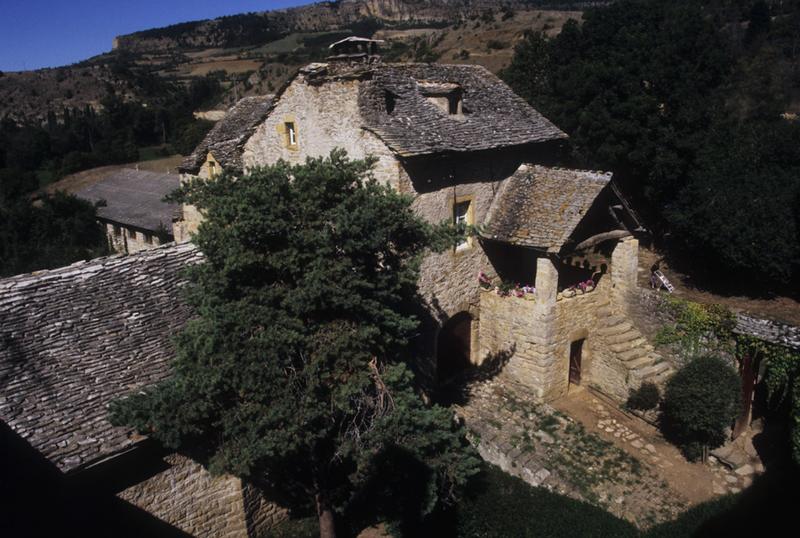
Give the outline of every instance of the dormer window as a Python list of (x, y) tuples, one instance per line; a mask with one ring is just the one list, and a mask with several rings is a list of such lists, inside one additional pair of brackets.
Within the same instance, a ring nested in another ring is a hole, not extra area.
[(432, 104), (433, 104), (449, 115), (454, 116), (463, 116), (463, 111), (462, 102), (463, 90), (459, 84), (447, 82), (418, 81), (419, 88), (423, 96)]

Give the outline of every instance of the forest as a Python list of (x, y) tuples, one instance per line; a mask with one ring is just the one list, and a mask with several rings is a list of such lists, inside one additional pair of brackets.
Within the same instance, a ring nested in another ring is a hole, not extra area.
[(530, 32), (516, 48), (512, 63), (501, 75), (520, 94), (571, 136), (570, 158), (575, 166), (613, 170), (616, 180), (640, 209), (657, 245), (666, 250), (670, 263), (710, 288), (740, 293), (797, 293), (800, 252), (800, 123), (796, 117), (800, 103), (800, 9), (797, 2), (691, 1), (624, 0), (586, 11), (582, 24), (570, 21), (555, 39)]
[(105, 238), (95, 223), (95, 208), (88, 203), (63, 194), (52, 196), (38, 194), (40, 188), (70, 173), (104, 165), (139, 161), (139, 148), (159, 145), (165, 154), (190, 153), (212, 125), (194, 118), (193, 111), (220, 94), (220, 82), (212, 77), (198, 79), (184, 86), (133, 70), (123, 53), (115, 58), (115, 69), (145, 91), (145, 101), (131, 101), (109, 88), (99, 111), (88, 106), (83, 109), (65, 109), (58, 115), (50, 111), (45, 122), (20, 124), (6, 118), (0, 121), (0, 277), (29, 271), (55, 267), (105, 253)]

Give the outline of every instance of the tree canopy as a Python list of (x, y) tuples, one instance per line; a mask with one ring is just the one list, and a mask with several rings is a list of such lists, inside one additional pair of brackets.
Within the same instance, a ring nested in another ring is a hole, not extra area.
[(371, 161), (351, 161), (337, 150), (327, 158), (310, 159), (303, 165), (278, 164), (253, 170), (241, 177), (223, 176), (212, 181), (198, 180), (185, 187), (178, 197), (198, 207), (206, 217), (194, 238), (206, 261), (190, 269), (188, 298), (198, 315), (177, 338), (173, 377), (159, 385), (114, 404), (111, 419), (118, 424), (127, 424), (208, 464), (212, 472), (234, 474), (266, 487), (294, 508), (316, 504), (322, 535), (333, 533), (333, 513), (346, 516), (351, 508), (369, 506), (376, 516), (408, 520), (428, 513), (441, 501), (447, 501), (477, 468), (477, 461), (448, 409), (425, 405), (415, 390), (412, 375), (405, 363), (418, 322), (412, 313), (417, 297), (418, 256), (434, 242), (435, 230), (413, 214), (410, 199), (371, 179)]
[(768, 288), (782, 286), (796, 278), (800, 269), (800, 168), (800, 124), (787, 115), (800, 97), (796, 76), (800, 55), (800, 6), (795, 2), (768, 5), (764, 2), (708, 2), (641, 0), (624, 0), (585, 11), (583, 22), (569, 21), (555, 39), (531, 32), (517, 47), (512, 63), (502, 74), (512, 87), (571, 136), (575, 165), (609, 169), (630, 196), (636, 199), (651, 228), (673, 256), (687, 263), (695, 277), (707, 277), (706, 282), (757, 282)]

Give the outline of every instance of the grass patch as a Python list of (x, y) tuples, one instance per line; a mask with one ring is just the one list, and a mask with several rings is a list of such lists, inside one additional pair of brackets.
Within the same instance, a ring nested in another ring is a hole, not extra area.
[(626, 537), (639, 535), (634, 526), (597, 507), (553, 493), (543, 488), (535, 488), (491, 465), (485, 465), (480, 474), (475, 477), (464, 499), (456, 506), (431, 518), (422, 529), (413, 529), (407, 536), (445, 536), (498, 538), (513, 537)]

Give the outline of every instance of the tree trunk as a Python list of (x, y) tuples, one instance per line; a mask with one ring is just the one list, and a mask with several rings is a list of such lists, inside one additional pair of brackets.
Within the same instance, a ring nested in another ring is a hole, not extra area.
[(335, 538), (336, 536), (334, 518), (333, 512), (326, 502), (325, 502), (318, 493), (316, 496), (316, 503), (319, 522), (320, 534), (320, 538)]

